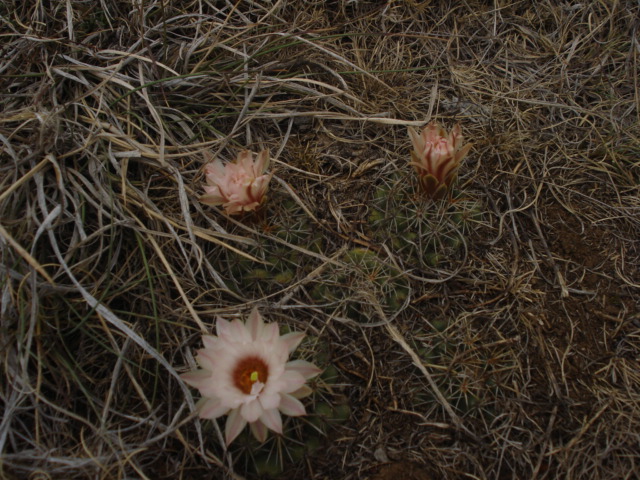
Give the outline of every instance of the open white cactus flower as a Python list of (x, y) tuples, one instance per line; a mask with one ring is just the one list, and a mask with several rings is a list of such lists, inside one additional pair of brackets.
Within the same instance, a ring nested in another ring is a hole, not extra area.
[(280, 336), (278, 323), (265, 324), (257, 309), (253, 309), (245, 324), (239, 319), (229, 321), (218, 317), (216, 326), (218, 336), (208, 335), (203, 336), (204, 348), (197, 352), (196, 360), (201, 368), (181, 375), (182, 379), (189, 385), (198, 389), (202, 395), (197, 407), (201, 418), (212, 419), (228, 414), (225, 431), (225, 441), (228, 446), (249, 423), (253, 433), (260, 442), (267, 438), (267, 428), (282, 434), (282, 422), (281, 413), (291, 416), (300, 416), (306, 413), (305, 408), (299, 399), (310, 394), (312, 390), (305, 384), (308, 379), (320, 373), (321, 369), (308, 361), (300, 360), (288, 361), (289, 354), (295, 350), (304, 337), (304, 333), (294, 332)]

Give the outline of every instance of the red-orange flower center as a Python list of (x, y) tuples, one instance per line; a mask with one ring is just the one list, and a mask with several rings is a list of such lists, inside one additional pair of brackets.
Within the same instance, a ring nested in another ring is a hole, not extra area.
[(246, 395), (250, 394), (253, 386), (257, 381), (265, 384), (268, 378), (268, 367), (264, 361), (258, 357), (246, 357), (239, 361), (232, 373), (232, 378), (235, 386)]

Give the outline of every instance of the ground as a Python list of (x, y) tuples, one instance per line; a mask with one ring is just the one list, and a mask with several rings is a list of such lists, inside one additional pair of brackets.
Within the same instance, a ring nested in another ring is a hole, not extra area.
[[(611, 479), (637, 476), (640, 420), (640, 149), (637, 2), (443, 2), (338, 0), (300, 2), (144, 1), (70, 2), (5, 2), (0, 8), (3, 41), (0, 65), (0, 336), (4, 379), (0, 387), (4, 413), (0, 426), (0, 475), (4, 478), (59, 479), (103, 478), (462, 479)], [(225, 450), (223, 420), (198, 419), (194, 405), (201, 395), (178, 377), (193, 368), (203, 333), (214, 333), (216, 317), (245, 319), (254, 307), (284, 331), (305, 331), (306, 338), (292, 357), (311, 360), (323, 369), (304, 402), (308, 415), (285, 420), (284, 435), (272, 435), (261, 445), (246, 430)], [(207, 161), (232, 162), (242, 149), (270, 151), (272, 177), (267, 196), (257, 210), (236, 216), (201, 202)], [(408, 127), (419, 129), (435, 121), (448, 132), (459, 124), (465, 143), (472, 143), (445, 198), (429, 199), (412, 164)]]

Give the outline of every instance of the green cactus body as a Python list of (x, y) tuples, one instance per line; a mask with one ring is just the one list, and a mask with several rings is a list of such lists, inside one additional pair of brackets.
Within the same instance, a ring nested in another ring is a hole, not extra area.
[[(351, 410), (347, 397), (340, 395), (335, 392), (343, 381), (339, 370), (331, 362), (331, 344), (313, 335), (307, 335), (297, 349), (309, 355), (306, 359), (324, 368), (321, 374), (308, 383), (314, 392), (303, 400), (307, 415), (300, 417), (291, 417), (283, 416), (283, 435), (278, 435), (270, 431), (265, 442), (261, 444), (246, 428), (230, 447), (238, 464), (242, 464), (244, 469), (267, 478), (278, 477), (284, 472), (297, 467), (307, 455), (312, 455), (325, 445), (337, 427), (349, 418)], [(288, 333), (288, 327), (282, 327), (282, 333)]]
[(315, 252), (322, 252), (323, 238), (312, 225), (306, 213), (296, 202), (285, 196), (276, 194), (265, 207), (267, 210), (244, 221), (251, 229), (234, 225), (230, 233), (249, 239), (254, 243), (233, 246), (261, 262), (254, 261), (230, 249), (222, 249), (221, 253), (226, 257), (226, 263), (230, 267), (228, 272), (239, 294), (250, 297), (259, 297), (275, 293), (291, 285), (308, 274), (315, 266), (315, 258), (303, 254), (294, 247)]
[(409, 297), (409, 286), (406, 278), (399, 269), (386, 263), (374, 252), (365, 248), (355, 248), (346, 252), (340, 259), (342, 265), (331, 265), (327, 267), (317, 282), (310, 290), (311, 296), (317, 303), (331, 303), (342, 308), (344, 315), (357, 321), (368, 322), (377, 315), (376, 303), (391, 314), (399, 310)]
[(425, 197), (417, 187), (401, 177), (393, 180), (393, 184), (380, 187), (376, 191), (369, 210), (367, 236), (377, 243), (387, 245), (403, 264), (415, 268), (428, 270), (449, 263), (459, 257), (465, 242), (463, 235), (483, 218), (478, 204), (470, 201), (444, 202), (435, 202)]

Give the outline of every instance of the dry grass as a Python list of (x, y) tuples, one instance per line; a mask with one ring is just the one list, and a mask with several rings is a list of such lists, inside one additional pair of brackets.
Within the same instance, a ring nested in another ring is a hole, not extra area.
[[(634, 479), (640, 467), (640, 259), (639, 7), (637, 1), (527, 2), (308, 1), (99, 1), (23, 2), (8, 0), (1, 5), (0, 116), (0, 341), (3, 363), (0, 474), (3, 478), (252, 478), (252, 465), (240, 451), (224, 452), (216, 426), (193, 417), (193, 398), (176, 374), (190, 368), (201, 331), (211, 331), (215, 315), (245, 315), (256, 303), (267, 317), (306, 331), (312, 338), (303, 352), (335, 367), (340, 380), (319, 390), (309, 410), (325, 402), (350, 406), (351, 418), (329, 430), (323, 448), (287, 465), (282, 478), (375, 478), (382, 462), (417, 463), (433, 478)], [(198, 203), (205, 151), (229, 160), (244, 148), (270, 148), (276, 173), (269, 202), (259, 214), (234, 219)], [(408, 125), (422, 125), (432, 117), (449, 128), (458, 121), (474, 148), (463, 164), (457, 199), (452, 205), (421, 201), (410, 180)]]

